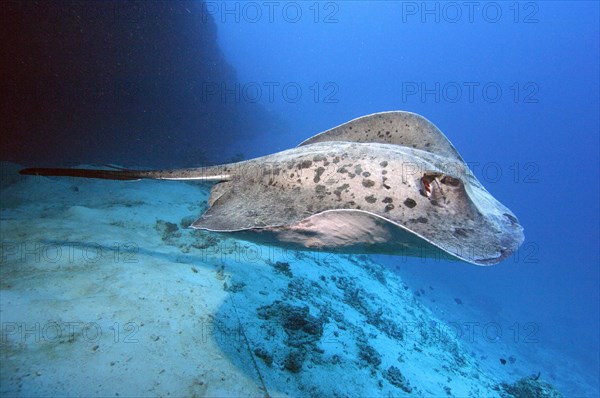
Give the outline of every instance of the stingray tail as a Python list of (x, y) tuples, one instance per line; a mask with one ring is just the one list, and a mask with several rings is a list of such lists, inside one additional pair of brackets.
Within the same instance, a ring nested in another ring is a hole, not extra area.
[(52, 176), (59, 176), (119, 180), (161, 179), (168, 180), (185, 180), (208, 181), (226, 181), (230, 179), (230, 175), (224, 167), (217, 166), (213, 167), (165, 170), (145, 170), (123, 169), (114, 170), (94, 169), (60, 168), (27, 168), (20, 170), (20, 174), (25, 175)]

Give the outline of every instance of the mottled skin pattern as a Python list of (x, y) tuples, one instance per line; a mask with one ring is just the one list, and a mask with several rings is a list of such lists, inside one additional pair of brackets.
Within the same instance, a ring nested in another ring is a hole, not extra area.
[(419, 246), (438, 248), (458, 259), (481, 265), (498, 263), (517, 249), (524, 239), (522, 229), (514, 215), (488, 193), (468, 169), (457, 151), (443, 134), (425, 118), (408, 112), (384, 112), (356, 119), (306, 140), (296, 148), (244, 162), (205, 168), (154, 171), (108, 170), (26, 169), (22, 174), (59, 175), (116, 179), (154, 178), (221, 181), (213, 187), (207, 212), (193, 224), (193, 228), (235, 233), (246, 239), (261, 241), (266, 235), (282, 244), (325, 250), (349, 252), (378, 252), (417, 255)]
[(304, 141), (299, 146), (309, 145), (320, 142), (347, 141), (362, 143), (374, 143), (393, 144), (426, 151), (434, 153), (443, 158), (464, 163), (457, 151), (438, 128), (422, 116), (408, 112), (396, 111), (392, 112), (383, 112), (358, 118), (314, 136)]
[[(478, 207), (470, 199), (461, 178), (465, 178), (466, 170), (453, 162), (451, 168), (455, 173), (449, 174), (444, 171), (445, 159), (434, 154), (415, 149), (386, 144), (365, 144), (342, 142), (324, 142), (308, 145), (238, 164), (227, 169), (233, 179), (215, 186), (215, 193), (211, 198), (212, 206), (192, 227), (216, 231), (237, 231), (296, 225), (310, 216), (330, 210), (343, 209), (367, 212), (393, 223), (394, 227), (407, 229), (446, 251), (468, 261), (480, 263), (496, 262), (520, 245), (520, 227), (513, 226), (511, 218), (504, 216), (499, 218), (499, 223), (484, 216), (491, 209)], [(430, 196), (424, 195), (421, 179), (425, 175), (435, 176)], [(501, 207), (499, 211), (514, 217), (507, 208)], [(335, 247), (319, 247), (325, 250)]]

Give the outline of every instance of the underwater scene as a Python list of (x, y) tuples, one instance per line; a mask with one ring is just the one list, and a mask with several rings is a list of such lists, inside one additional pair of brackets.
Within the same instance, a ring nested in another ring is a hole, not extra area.
[(0, 228), (0, 397), (600, 397), (600, 6), (598, 2), (468, 1), (106, 1), (4, 1), (1, 8)]

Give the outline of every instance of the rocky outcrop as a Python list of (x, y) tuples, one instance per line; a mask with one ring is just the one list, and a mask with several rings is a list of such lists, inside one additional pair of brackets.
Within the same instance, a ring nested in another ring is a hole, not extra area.
[(1, 32), (0, 90), (4, 99), (0, 108), (0, 159), (26, 164), (113, 163), (167, 167), (202, 164), (213, 160), (209, 154), (223, 151), (234, 140), (260, 132), (280, 131), (273, 118), (259, 105), (214, 94), (215, 87), (236, 88), (236, 71), (226, 62), (217, 42), (217, 27), (202, 2), (188, 1), (177, 2), (89, 1), (61, 2), (33, 1), (29, 2), (4, 2), (0, 26)]

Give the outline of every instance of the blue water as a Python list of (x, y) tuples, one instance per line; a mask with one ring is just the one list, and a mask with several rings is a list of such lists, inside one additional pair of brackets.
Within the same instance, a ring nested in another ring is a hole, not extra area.
[[(445, 133), (489, 192), (518, 216), (526, 237), (519, 251), (498, 265), (486, 267), (434, 259), (377, 256), (371, 258), (398, 274), (414, 295), (402, 290), (398, 308), (419, 308), (418, 316), (431, 309), (436, 320), (425, 318), (433, 328), (442, 322), (456, 326), (465, 351), (496, 381), (513, 381), (538, 372), (567, 396), (600, 396), (600, 193), (600, 47), (600, 5), (596, 2), (425, 2), (399, 1), (265, 2), (193, 2), (7, 3), (4, 24), (14, 36), (3, 44), (7, 67), (0, 85), (15, 96), (3, 110), (8, 125), (0, 147), (0, 158), (25, 166), (64, 166), (111, 163), (129, 167), (177, 168), (260, 156), (291, 148), (315, 134), (369, 113), (397, 110), (415, 112), (429, 119)], [(103, 245), (114, 230), (126, 234), (146, 248), (156, 242), (154, 222), (180, 224), (181, 217), (198, 216), (204, 205), (195, 202), (203, 188), (191, 185), (98, 183), (16, 178), (16, 164), (1, 170), (7, 201), (2, 206), (6, 242), (34, 242), (73, 234), (72, 242), (87, 244), (97, 235)], [(54, 262), (21, 264), (13, 251), (2, 255), (7, 292), (28, 305), (23, 313), (8, 300), (3, 302), (3, 325), (16, 323), (21, 315), (34, 314), (58, 318), (65, 303), (67, 320), (77, 318), (79, 309), (95, 322), (105, 313), (122, 310), (108, 293), (115, 287), (137, 299), (137, 289), (168, 289), (181, 274), (196, 289), (198, 270), (178, 266), (193, 263), (202, 272), (217, 266), (193, 259), (202, 250), (185, 252), (163, 235), (161, 245), (141, 252), (139, 272), (123, 275), (122, 263), (95, 270), (114, 273), (114, 279), (98, 286), (98, 308), (85, 312), (86, 286), (97, 286), (78, 271), (72, 284), (54, 275), (64, 288), (44, 292), (45, 282), (31, 284), (46, 296), (30, 305), (30, 287), (21, 274), (21, 266), (44, 279)], [(140, 370), (123, 362), (114, 391), (154, 391), (153, 395), (169, 395), (180, 384), (204, 392), (194, 360), (208, 366), (204, 376), (232, 395), (239, 381), (224, 380), (219, 371), (254, 376), (245, 347), (223, 345), (215, 371), (203, 355), (213, 352), (193, 340), (198, 329), (188, 325), (164, 350), (175, 359), (137, 345)], [(37, 395), (61, 390), (78, 353), (56, 350), (44, 357), (44, 351), (17, 345), (5, 350), (2, 394)], [(225, 265), (238, 284), (217, 316), (234, 330), (243, 323), (230, 317), (236, 292), (248, 323), (258, 325), (251, 288), (279, 281), (257, 300), (271, 300), (290, 286), (304, 293), (302, 276), (290, 281), (270, 277), (272, 264), (239, 264), (229, 259), (216, 273), (220, 290)], [(151, 294), (157, 303), (125, 312), (135, 321), (174, 317), (162, 299), (202, 306), (217, 293), (208, 289), (197, 296)], [(96, 373), (92, 352), (80, 356), (94, 382), (66, 384), (68, 392), (102, 395), (112, 390), (113, 370)], [(302, 253), (290, 262), (295, 276), (313, 270), (313, 287), (327, 280)], [(154, 366), (167, 367), (165, 390), (140, 389), (148, 379), (155, 383)], [(292, 375), (260, 363), (283, 392)], [(140, 211), (145, 222), (132, 234), (127, 219)], [(379, 375), (373, 371), (364, 391), (376, 391)], [(150, 190), (165, 212), (145, 207), (151, 195)], [(376, 305), (391, 295), (389, 289), (369, 298)], [(98, 232), (93, 219), (114, 220)], [(358, 367), (344, 376), (354, 378), (369, 371)], [(183, 228), (176, 232), (183, 242), (194, 235)], [(195, 349), (184, 363), (179, 356), (189, 348)], [(81, 296), (69, 296), (73, 287), (82, 287)], [(309, 380), (329, 388), (325, 378)], [(162, 268), (175, 251), (168, 273)], [(259, 335), (256, 342), (277, 344)], [(44, 368), (37, 373), (37, 353)], [(127, 276), (141, 285), (129, 287)], [(323, 300), (344, 293), (337, 289)], [(154, 268), (156, 280), (145, 278)], [(195, 323), (200, 317), (181, 317)], [(352, 354), (344, 351), (352, 368)]]
[[(244, 148), (248, 156), (262, 155), (295, 145), (311, 135), (361, 115), (388, 110), (406, 110), (422, 114), (443, 130), (491, 193), (516, 213), (525, 229), (526, 242), (514, 257), (489, 269), (453, 263), (405, 261), (399, 271), (408, 279), (434, 281), (454, 287), (454, 292), (468, 289), (473, 307), (492, 300), (496, 310), (501, 310), (505, 337), (511, 325), (536, 324), (537, 348), (556, 347), (566, 360), (579, 361), (596, 387), (598, 382), (599, 324), (599, 33), (598, 2), (479, 3), (471, 9), (462, 3), (378, 2), (277, 3), (273, 10), (259, 3), (207, 3), (207, 10), (218, 23), (218, 39), (228, 61), (237, 69), (241, 95), (239, 101), (254, 101), (257, 97), (270, 110), (284, 114), (290, 125), (290, 132), (278, 136), (256, 137), (256, 144)], [(390, 266), (398, 265), (398, 259), (385, 258)]]

